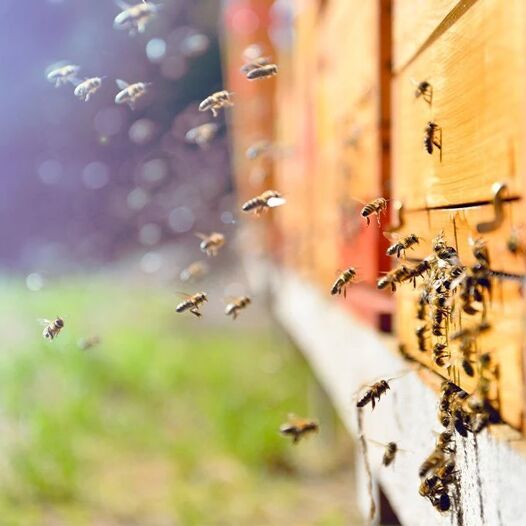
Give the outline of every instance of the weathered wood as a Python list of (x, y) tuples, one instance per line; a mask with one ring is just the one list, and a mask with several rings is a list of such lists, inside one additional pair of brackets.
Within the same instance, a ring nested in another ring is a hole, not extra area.
[[(508, 183), (510, 195), (519, 195), (523, 190), (525, 118), (526, 94), (521, 79), (525, 78), (526, 70), (526, 4), (521, 0), (512, 0), (504, 3), (498, 0), (479, 0), (394, 79), (393, 128), (393, 144), (394, 196), (402, 200), (407, 210), (473, 203), (492, 199), (491, 188), (495, 181)], [(424, 128), (429, 121), (435, 122), (440, 129), (436, 135), (441, 136), (442, 148), (429, 155), (423, 148)], [(432, 101), (429, 105), (423, 97), (415, 98), (415, 86), (413, 82), (428, 81), (432, 87)]]

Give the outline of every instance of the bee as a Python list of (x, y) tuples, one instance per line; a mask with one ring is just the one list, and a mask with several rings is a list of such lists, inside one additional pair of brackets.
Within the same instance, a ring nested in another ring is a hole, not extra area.
[(426, 334), (427, 330), (427, 325), (423, 324), (425, 325), (421, 325), (416, 328), (415, 332), (417, 339), (418, 347), (419, 351), (424, 352), (428, 351), (427, 350), (427, 338)]
[(444, 454), (441, 450), (435, 448), (431, 454), (427, 457), (421, 465), (419, 469), (419, 475), (421, 478), (425, 477), (428, 473), (436, 468), (444, 462), (446, 458)]
[(64, 327), (64, 321), (61, 317), (57, 316), (55, 320), (51, 321), (46, 319), (39, 320), (41, 324), (45, 326), (42, 333), (43, 337), (47, 339), (52, 340), (56, 338)]
[(346, 297), (347, 286), (350, 285), (357, 275), (355, 267), (350, 267), (345, 270), (339, 274), (336, 280), (333, 284), (330, 291), (331, 295), (337, 295), (343, 294), (344, 298)]
[(102, 85), (102, 77), (94, 77), (85, 80), (80, 83), (76, 87), (74, 91), (74, 95), (84, 102), (88, 102), (91, 96), (95, 94)]
[(247, 74), (256, 69), (270, 65), (270, 57), (259, 56), (254, 58), (246, 63), (240, 68), (240, 72), (246, 76)]
[(88, 350), (98, 345), (101, 341), (100, 337), (95, 335), (95, 336), (88, 337), (79, 339), (78, 343), (78, 347), (82, 350)]
[(217, 117), (219, 109), (226, 107), (230, 107), (234, 105), (230, 98), (233, 93), (223, 90), (222, 91), (216, 92), (204, 99), (199, 105), (199, 111), (203, 112), (210, 110), (213, 116)]
[(417, 319), (423, 321), (426, 317), (427, 306), (429, 305), (430, 297), (430, 292), (428, 288), (424, 288), (420, 294), (417, 301)]
[(382, 460), (382, 464), (386, 467), (390, 465), (395, 459), (396, 454), (398, 450), (398, 445), (394, 442), (389, 442), (386, 446)]
[(199, 311), (200, 306), (204, 303), (208, 301), (207, 294), (203, 292), (199, 292), (192, 295), (187, 295), (187, 298), (176, 306), (176, 312), (181, 313), (187, 311), (187, 310), (197, 317), (201, 317), (202, 315)]
[(367, 220), (367, 225), (371, 224), (370, 223), (370, 217), (372, 214), (376, 214), (378, 224), (380, 227), (380, 215), (387, 210), (387, 200), (382, 197), (379, 198), (375, 199), (369, 203), (365, 204), (361, 211), (361, 216)]
[(448, 349), (446, 344), (440, 343), (436, 343), (433, 347), (433, 359), (434, 363), (440, 367), (446, 367), (449, 365), (449, 361), (451, 357), (451, 355)]
[(425, 149), (429, 155), (433, 153), (433, 146), (441, 150), (441, 141), (442, 140), (438, 141), (435, 136), (438, 131), (441, 130), (437, 124), (431, 121), (427, 123), (427, 124), (424, 130), (424, 141), (423, 141)]
[(201, 261), (195, 261), (185, 268), (180, 272), (180, 277), (181, 281), (185, 281), (196, 280), (202, 277), (208, 273), (208, 266), (205, 262)]
[(448, 493), (446, 492), (442, 492), (436, 497), (432, 501), (433, 506), (442, 512), (448, 511), (451, 507), (451, 499)]
[(135, 108), (136, 101), (143, 97), (147, 92), (148, 88), (152, 83), (139, 82), (132, 84), (130, 84), (120, 79), (116, 79), (116, 84), (120, 90), (115, 97), (115, 104), (128, 104), (133, 111)]
[(59, 65), (61, 66), (53, 67), (47, 74), (47, 79), (49, 82), (54, 83), (55, 87), (59, 87), (68, 83), (75, 84), (79, 82), (77, 76), (80, 70), (79, 66), (71, 64)]
[(400, 266), (390, 271), (384, 276), (377, 280), (377, 289), (383, 289), (389, 285), (391, 286), (392, 293), (396, 291), (396, 285), (408, 280), (412, 278), (412, 272), (410, 268), (404, 265), (400, 265)]
[(363, 407), (369, 403), (371, 403), (373, 411), (375, 407), (376, 401), (380, 400), (382, 394), (386, 393), (390, 388), (389, 383), (385, 380), (381, 380), (371, 385), (358, 401), (356, 405), (359, 409)]
[(207, 235), (200, 233), (196, 233), (195, 235), (202, 240), (200, 244), (200, 250), (208, 256), (216, 256), (221, 248), (225, 243), (225, 238), (223, 234), (216, 232), (214, 232), (207, 236)]
[(437, 437), (436, 442), (436, 448), (445, 453), (449, 453), (453, 452), (452, 442), (453, 436), (452, 432), (445, 431), (440, 433)]
[(274, 190), (267, 190), (261, 194), (249, 200), (242, 205), (242, 211), (247, 212), (254, 212), (258, 216), (264, 211), (270, 208), (280, 206), (286, 203), (285, 198), (278, 192)]
[(477, 337), (481, 334), (490, 330), (491, 329), (491, 325), (488, 321), (484, 321), (479, 324), (473, 327), (466, 327), (453, 333), (451, 336), (451, 340), (473, 339)]
[(427, 81), (422, 81), (418, 83), (413, 81), (416, 85), (415, 93), (414, 94), (415, 98), (422, 97), (426, 102), (430, 103), (432, 98), (432, 88), (431, 84)]
[(507, 240), (506, 245), (508, 251), (514, 255), (522, 254), (523, 256), (526, 252), (526, 248), (518, 233), (516, 229), (512, 229), (512, 230)]
[(247, 307), (251, 303), (251, 299), (247, 296), (242, 296), (235, 299), (231, 302), (226, 305), (225, 312), (226, 316), (232, 315), (234, 320), (238, 317), (239, 311)]
[(445, 308), (440, 307), (433, 309), (432, 316), (432, 335), (439, 337), (444, 336), (444, 330), (443, 323), (445, 319), (447, 324), (447, 320), (449, 316), (450, 312), (448, 308), (444, 307)]
[(455, 470), (455, 461), (451, 459), (446, 461), (436, 469), (435, 474), (445, 486), (453, 481), (453, 474)]
[(464, 371), (468, 376), (473, 377), (475, 373), (472, 363), (472, 356), (474, 351), (473, 344), (473, 340), (469, 339), (463, 339), (460, 344), (459, 349), (462, 356), (462, 360), (461, 364)]
[(434, 494), (436, 490), (436, 487), (439, 482), (438, 476), (432, 475), (423, 479), (420, 485), (419, 490), (419, 494), (423, 497), (431, 498)]
[(261, 66), (252, 69), (246, 73), (246, 78), (249, 80), (255, 80), (267, 78), (277, 75), (278, 71), (278, 66), (274, 64), (270, 64)]
[(486, 269), (490, 269), (490, 261), (489, 252), (486, 243), (483, 239), (472, 240), (471, 237), (469, 241), (472, 248), (473, 255), (481, 267)]
[(267, 153), (271, 147), (271, 143), (267, 140), (262, 140), (254, 143), (250, 145), (247, 149), (245, 153), (246, 157), (251, 160), (254, 160), (263, 155)]
[(189, 143), (195, 144), (202, 148), (204, 148), (213, 140), (217, 133), (219, 129), (219, 125), (215, 123), (205, 123), (196, 127), (189, 129), (185, 135), (185, 140)]
[(447, 269), (445, 273), (441, 280), (441, 284), (444, 289), (448, 291), (453, 291), (457, 288), (461, 281), (465, 273), (465, 269), (459, 265), (453, 265)]
[(298, 443), (300, 439), (310, 433), (319, 431), (319, 425), (316, 420), (298, 417), (292, 414), (289, 414), (287, 423), (281, 425), (279, 430), (282, 435), (292, 437), (292, 443), (294, 444)]
[(431, 271), (435, 260), (434, 256), (430, 256), (417, 263), (416, 266), (410, 269), (410, 275), (409, 279), (413, 281), (413, 285), (416, 286), (416, 278), (420, 277), (427, 272)]
[(460, 260), (457, 252), (455, 248), (451, 246), (448, 246), (444, 238), (443, 232), (436, 236), (433, 240), (432, 244), (432, 248), (436, 256), (443, 261), (447, 262), (451, 265), (459, 265)]
[(403, 252), (405, 256), (405, 251), (410, 248), (414, 248), (414, 245), (419, 244), (420, 238), (414, 234), (411, 234), (407, 236), (400, 239), (387, 248), (386, 253), (388, 256), (392, 256), (396, 255), (399, 259)]
[(115, 18), (113, 24), (114, 29), (121, 30), (128, 30), (129, 36), (134, 36), (138, 33), (144, 33), (147, 25), (150, 20), (159, 10), (159, 6), (150, 3), (143, 0), (143, 3), (135, 5), (130, 5), (122, 0), (118, 0), (117, 3), (122, 10)]

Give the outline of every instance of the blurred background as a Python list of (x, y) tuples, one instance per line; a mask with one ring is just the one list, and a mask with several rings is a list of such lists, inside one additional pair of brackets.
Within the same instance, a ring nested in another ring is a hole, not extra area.
[[(238, 254), (239, 204), (231, 177), (231, 164), (243, 162), (229, 155), (229, 115), (220, 112), (216, 137), (203, 147), (185, 139), (189, 129), (212, 120), (211, 114), (198, 112), (199, 101), (223, 87), (224, 51), (230, 29), (247, 36), (257, 23), (257, 12), (239, 2), (166, 0), (141, 35), (113, 29), (113, 20), (125, 6), (112, 1), (48, 0), (27, 3), (3, 0), (0, 6), (0, 56), (3, 67), (0, 159), (3, 169), (0, 178), (0, 306), (5, 325), (0, 360), (0, 524), (13, 525), (283, 525), (356, 525), (351, 465), (352, 449), (328, 402), (299, 353), (271, 318), (265, 293), (250, 286)], [(57, 88), (45, 78), (50, 66), (63, 61), (81, 66), (79, 78), (103, 76), (102, 87), (86, 104), (76, 98), (72, 83)], [(294, 447), (276, 431), (289, 412), (314, 416), (321, 414), (321, 433)], [(223, 231), (228, 242), (218, 256), (205, 261), (206, 275), (189, 282), (181, 272), (193, 262), (205, 259), (194, 232)], [(202, 320), (174, 313), (180, 292), (208, 291), (210, 298)], [(153, 83), (135, 109), (115, 104), (116, 80)], [(255, 294), (253, 305), (234, 323), (224, 315), (225, 301), (240, 294)], [(65, 329), (54, 342), (44, 341), (37, 319), (60, 316), (65, 319)], [(271, 38), (284, 47), (294, 35), (279, 23)], [(281, 22), (289, 18), (288, 2), (276, 1), (273, 11)], [(239, 53), (239, 63), (227, 66), (236, 72), (243, 62)]]

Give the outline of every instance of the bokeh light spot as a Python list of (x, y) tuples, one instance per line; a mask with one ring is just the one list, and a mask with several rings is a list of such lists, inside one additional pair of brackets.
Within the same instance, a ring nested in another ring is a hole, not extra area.
[(57, 183), (61, 178), (63, 174), (63, 169), (62, 164), (58, 161), (54, 159), (44, 160), (38, 167), (37, 170), (40, 180), (44, 183), (49, 185), (53, 185)]
[(34, 291), (38, 291), (43, 288), (44, 282), (43, 277), (38, 273), (30, 273), (26, 278), (26, 285), (29, 290)]
[(187, 232), (191, 230), (193, 226), (195, 220), (193, 212), (189, 208), (184, 206), (179, 207), (175, 208), (170, 212), (169, 219), (169, 224), (170, 228), (176, 232), (181, 233)]
[(107, 165), (98, 161), (93, 162), (85, 166), (82, 173), (82, 179), (85, 186), (90, 189), (100, 189), (107, 185), (109, 181), (110, 172)]
[(146, 45), (146, 54), (148, 58), (151, 62), (160, 62), (166, 53), (166, 43), (163, 39), (159, 38), (152, 38)]

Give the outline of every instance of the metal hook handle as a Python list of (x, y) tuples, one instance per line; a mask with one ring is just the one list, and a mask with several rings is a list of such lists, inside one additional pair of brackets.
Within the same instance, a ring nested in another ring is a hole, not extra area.
[(504, 219), (503, 195), (507, 192), (507, 187), (506, 183), (498, 182), (492, 185), (494, 214), (494, 219), (490, 221), (478, 223), (476, 227), (479, 233), (485, 233), (493, 231), (500, 227)]

